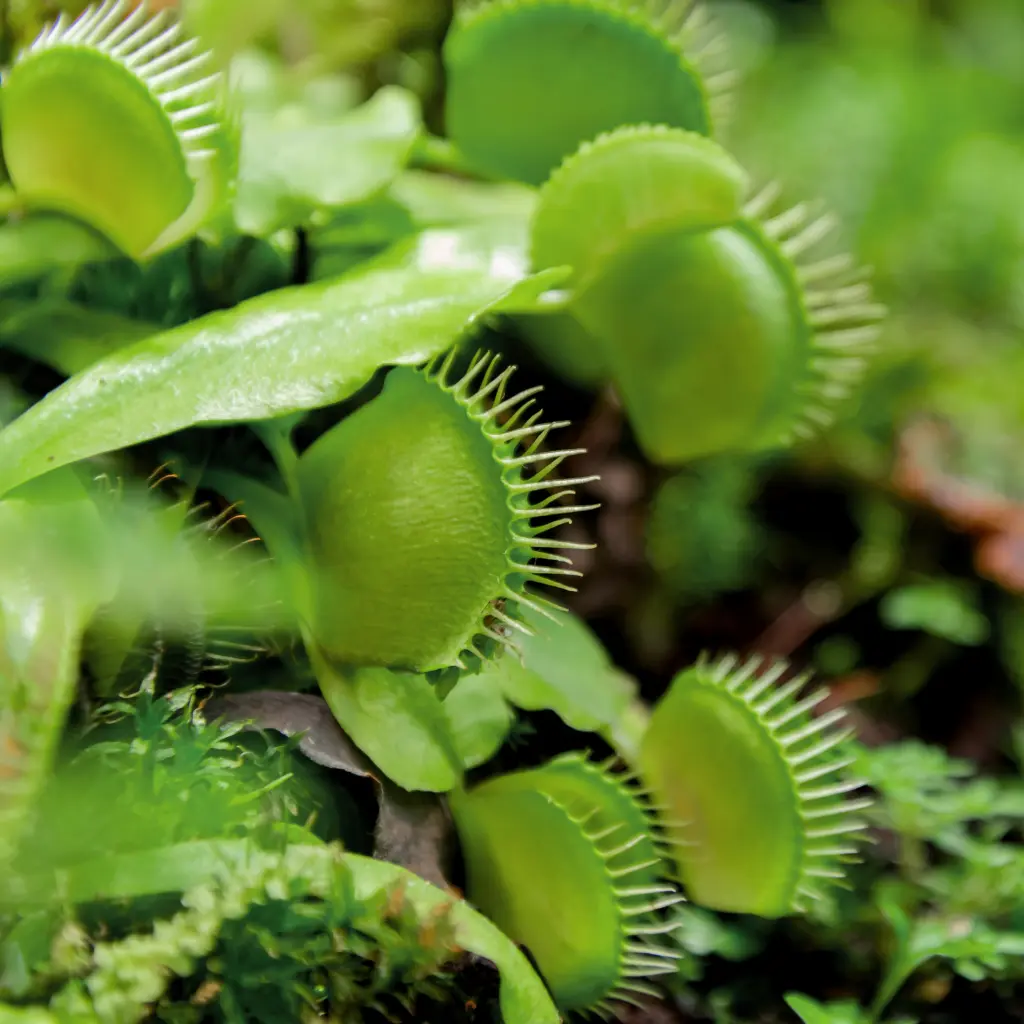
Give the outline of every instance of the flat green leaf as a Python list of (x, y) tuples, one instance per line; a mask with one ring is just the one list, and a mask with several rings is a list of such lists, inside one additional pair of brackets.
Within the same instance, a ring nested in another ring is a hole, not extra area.
[(247, 113), (243, 121), (242, 152), (235, 213), (238, 226), (245, 233), (264, 236), (282, 228), (307, 224), (315, 213), (357, 203), (386, 187), (403, 168), (422, 125), (416, 98), (405, 90), (394, 86), (382, 88), (366, 104), (340, 116), (323, 116), (300, 106), (288, 106), (272, 112), (255, 110)]
[(498, 253), (485, 269), (479, 259), (458, 267), (440, 258), (452, 249), (451, 232), (443, 232), (444, 242), (421, 235), (418, 254), (403, 253), (398, 267), (392, 257), (363, 267), (336, 281), (272, 292), (128, 346), (71, 378), (3, 430), (0, 446), (0, 494), (53, 468), (196, 425), (265, 419), (331, 404), (353, 394), (383, 365), (418, 365), (450, 346), (472, 324), (489, 312), (535, 309), (539, 295), (563, 275), (558, 271), (525, 278)]
[(8, 348), (46, 364), (67, 376), (77, 373), (103, 358), (158, 331), (157, 325), (121, 316), (115, 313), (91, 309), (61, 300), (55, 301), (11, 301), (0, 305), (0, 348)]
[(794, 993), (785, 997), (787, 1003), (805, 1024), (868, 1024), (870, 1018), (855, 1003), (849, 1002), (822, 1004), (802, 994)]
[(343, 672), (330, 665), (312, 642), (307, 642), (307, 649), (323, 695), (339, 723), (365, 754), (396, 784), (409, 791), (447, 792), (458, 785), (462, 775), (462, 762), (451, 724), (444, 707), (426, 678), (418, 674), (394, 672), (384, 668), (360, 668)]
[[(522, 279), (529, 273), (528, 222), (524, 220), (501, 218), (456, 227), (427, 230), (400, 241), (375, 261), (373, 265), (407, 269), (414, 268), (482, 273), (503, 278)], [(556, 271), (555, 283), (562, 281), (568, 271)], [(528, 309), (512, 311), (538, 311), (536, 304)]]
[(616, 668), (596, 637), (581, 620), (566, 612), (556, 614), (556, 623), (524, 608), (523, 618), (535, 635), (516, 639), (522, 655), (521, 661), (511, 654), (483, 670), (482, 675), (492, 679), (512, 704), (527, 710), (553, 710), (572, 728), (582, 731), (594, 731), (614, 727), (621, 717), (627, 713), (634, 697), (635, 687), (630, 678)]
[(890, 629), (909, 629), (920, 630), (963, 646), (976, 646), (986, 642), (990, 632), (988, 620), (976, 605), (976, 598), (970, 589), (954, 581), (932, 580), (924, 583), (911, 585), (888, 592), (880, 604), (880, 617)]
[(452, 726), (454, 743), (465, 769), (470, 769), (483, 764), (496, 754), (509, 732), (513, 723), (513, 714), (500, 689), (489, 676), (477, 674), (463, 677), (445, 699), (443, 705)]
[(58, 1024), (58, 1018), (43, 1008), (35, 1007), (15, 1007), (0, 1003), (0, 1024)]

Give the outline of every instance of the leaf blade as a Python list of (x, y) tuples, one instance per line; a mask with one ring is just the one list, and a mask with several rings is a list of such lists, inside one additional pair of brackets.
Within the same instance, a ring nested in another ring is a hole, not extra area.
[(503, 261), (491, 266), (440, 266), (424, 257), (399, 267), (375, 263), (332, 282), (276, 291), (143, 340), (114, 353), (64, 383), (0, 432), (0, 494), (57, 467), (193, 426), (264, 419), (325, 406), (353, 394), (383, 365), (418, 365), (450, 346), (465, 330), (487, 313), (532, 307), (554, 278), (546, 274), (525, 278)]

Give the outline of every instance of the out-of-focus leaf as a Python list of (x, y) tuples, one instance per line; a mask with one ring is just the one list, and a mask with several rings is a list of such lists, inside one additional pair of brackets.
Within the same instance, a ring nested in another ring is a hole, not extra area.
[(287, 107), (273, 112), (251, 111), (243, 121), (242, 154), (235, 214), (239, 229), (250, 234), (267, 235), (279, 229), (307, 224), (315, 213), (357, 203), (388, 186), (405, 164), (421, 126), (417, 101), (410, 93), (396, 87), (385, 87), (364, 105), (340, 117), (322, 118), (303, 108)]
[(59, 1024), (57, 1017), (45, 1009), (38, 1007), (18, 1007), (0, 1003), (0, 1024)]
[(15, 387), (12, 382), (5, 378), (0, 378), (0, 430), (19, 415), (31, 404), (28, 398)]
[(308, 243), (314, 257), (310, 276), (313, 281), (328, 279), (347, 272), (360, 263), (378, 256), (401, 239), (416, 233), (418, 228), (406, 209), (386, 194), (377, 194), (363, 202), (335, 211), (325, 223), (311, 228), (308, 233)]
[(697, 957), (718, 956), (731, 961), (743, 961), (755, 955), (765, 946), (763, 940), (748, 928), (744, 928), (741, 924), (723, 919), (711, 911), (689, 904), (683, 904), (673, 910), (672, 918), (678, 928), (672, 932), (674, 942)]
[(992, 973), (1006, 969), (1011, 959), (1020, 956), (1024, 947), (1024, 935), (997, 932), (983, 923), (969, 918), (952, 919), (926, 918), (912, 921), (894, 901), (884, 900), (879, 908), (893, 929), (895, 948), (890, 958), (888, 969), (872, 1005), (872, 1019), (876, 1019), (915, 970), (930, 959), (938, 957), (952, 961), (957, 972), (970, 980), (979, 981)]
[(30, 991), (33, 973), (50, 959), (52, 945), (60, 923), (60, 916), (49, 910), (37, 910), (22, 916), (0, 943), (0, 993), (5, 997), (23, 998)]
[(406, 209), (415, 223), (422, 228), (460, 225), (490, 220), (501, 220), (527, 224), (532, 216), (537, 201), (537, 191), (529, 186), (516, 183), (483, 183), (420, 170), (405, 170), (393, 181), (388, 194)]
[(826, 1004), (820, 1003), (803, 994), (791, 993), (784, 998), (790, 1007), (805, 1024), (870, 1024), (871, 1019), (856, 1003), (849, 1001)]
[(963, 646), (976, 646), (985, 642), (990, 633), (988, 619), (977, 609), (969, 589), (952, 581), (935, 580), (924, 583), (902, 587), (887, 593), (880, 604), (880, 616), (889, 629), (920, 630)]
[(694, 472), (676, 474), (663, 484), (655, 497), (648, 523), (647, 545), (648, 557), (670, 590), (680, 599), (693, 600), (705, 599), (722, 591), (742, 588), (754, 575), (758, 566), (763, 540), (759, 525), (749, 510), (756, 486), (755, 468), (752, 464), (731, 459), (714, 460)]
[(78, 679), (79, 650), (85, 626), (96, 608), (111, 597), (116, 583), (106, 561), (106, 540), (97, 510), (71, 470), (50, 475), (0, 503), (0, 871), (16, 851), (52, 765)]
[(940, 748), (912, 740), (858, 751), (856, 768), (859, 775), (880, 793), (881, 798), (871, 813), (880, 818), (883, 824), (903, 835), (924, 839), (934, 839), (942, 836), (951, 827), (965, 822), (1006, 818), (1011, 819), (1019, 813), (1011, 790), (1007, 800), (998, 781), (991, 778), (974, 778), (974, 767), (969, 761), (951, 758)]
[[(404, 269), (418, 268), (425, 271), (473, 271), (504, 279), (518, 280), (529, 272), (528, 225), (524, 220), (496, 219), (456, 227), (431, 229), (399, 242), (373, 264)], [(514, 312), (536, 312), (542, 307), (535, 305), (509, 311)], [(556, 283), (564, 278), (562, 271), (556, 271)]]
[(184, 20), (191, 32), (224, 63), (235, 53), (247, 47), (261, 36), (278, 25), (290, 6), (289, 0), (189, 0), (183, 7)]
[(332, 282), (277, 291), (148, 338), (107, 357), (52, 392), (4, 430), (0, 451), (0, 493), (61, 465), (197, 425), (271, 418), (336, 402), (354, 393), (382, 365), (419, 365), (446, 348), (485, 313), (534, 309), (539, 295), (562, 277), (559, 271), (522, 278), (522, 267), (496, 251), (485, 267), (480, 257), (453, 264), (450, 251), (460, 246), (457, 232), (443, 232), (419, 237), (420, 256), (404, 251)]

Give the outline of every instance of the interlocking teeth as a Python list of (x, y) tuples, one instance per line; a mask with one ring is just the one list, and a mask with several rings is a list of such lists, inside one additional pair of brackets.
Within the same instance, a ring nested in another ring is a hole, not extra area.
[[(145, 3), (131, 7), (127, 0), (106, 0), (101, 4), (88, 7), (69, 25), (63, 13), (41, 32), (33, 44), (16, 58), (21, 61), (44, 50), (60, 47), (76, 47), (93, 49), (118, 62), (138, 79), (162, 107), (176, 130), (190, 165), (197, 168), (213, 152), (202, 145), (202, 141), (223, 130), (217, 97), (224, 78), (220, 72), (208, 72), (213, 56), (207, 51), (198, 52), (200, 43), (194, 38), (184, 38), (180, 25), (166, 9), (149, 16)], [(183, 129), (177, 126), (196, 120), (202, 122)], [(180, 109), (182, 102), (196, 100), (188, 108)]]

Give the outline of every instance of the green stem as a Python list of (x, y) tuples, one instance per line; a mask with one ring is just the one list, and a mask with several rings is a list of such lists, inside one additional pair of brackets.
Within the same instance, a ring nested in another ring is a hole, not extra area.
[(291, 432), (295, 424), (290, 416), (285, 418), (252, 423), (252, 428), (259, 437), (268, 451), (272, 455), (290, 496), (295, 503), (301, 507), (301, 501), (298, 483), (298, 456), (291, 442)]
[(413, 168), (451, 173), (479, 179), (481, 175), (468, 165), (462, 155), (451, 141), (425, 133), (417, 138), (408, 164)]

